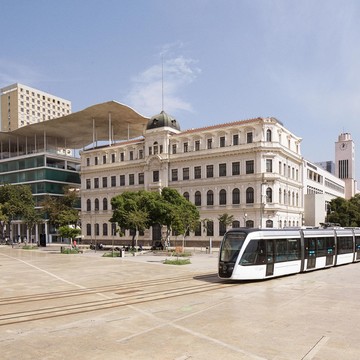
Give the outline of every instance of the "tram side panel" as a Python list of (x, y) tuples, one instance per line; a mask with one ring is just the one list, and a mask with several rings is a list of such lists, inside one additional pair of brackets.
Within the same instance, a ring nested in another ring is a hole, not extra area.
[(337, 254), (336, 265), (342, 265), (347, 264), (353, 262), (354, 258), (354, 237), (352, 236), (345, 236), (342, 234), (338, 234), (337, 237)]
[(300, 272), (302, 263), (301, 258), (300, 238), (285, 238), (283, 239), (264, 239), (252, 240), (248, 242), (246, 247), (240, 255), (234, 268), (231, 278), (241, 280), (262, 279), (298, 273)]

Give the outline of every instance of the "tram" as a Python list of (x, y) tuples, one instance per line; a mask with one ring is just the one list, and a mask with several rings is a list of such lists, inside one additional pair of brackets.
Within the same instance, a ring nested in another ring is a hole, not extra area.
[(237, 228), (226, 231), (220, 246), (218, 266), (218, 276), (223, 279), (234, 280), (246, 280), (263, 279), (316, 270), (360, 261), (360, 229), (350, 228), (304, 229), (271, 229)]

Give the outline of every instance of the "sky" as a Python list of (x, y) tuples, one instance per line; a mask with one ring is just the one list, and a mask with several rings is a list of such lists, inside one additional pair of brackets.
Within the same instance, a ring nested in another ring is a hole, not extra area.
[(0, 39), (0, 88), (18, 82), (72, 101), (72, 112), (106, 101), (114, 100), (129, 106), (142, 115), (150, 117), (164, 110), (178, 120), (182, 130), (258, 117), (274, 117), (281, 121), (287, 129), (302, 139), (301, 152), (306, 159), (313, 162), (334, 160), (336, 142), (340, 133), (350, 132), (357, 150), (356, 165), (358, 182), (360, 177), (360, 2), (355, 0), (112, 0), (0, 0), (0, 21), (2, 32)]

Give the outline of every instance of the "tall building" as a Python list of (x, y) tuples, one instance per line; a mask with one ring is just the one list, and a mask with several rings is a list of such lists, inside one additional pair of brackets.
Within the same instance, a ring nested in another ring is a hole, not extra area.
[(329, 161), (317, 162), (316, 161), (315, 165), (319, 166), (330, 173), (334, 175), (335, 175), (335, 165), (334, 161), (327, 160)]
[[(303, 162), (300, 150), (300, 139), (285, 128), (281, 122), (274, 118), (257, 118), (184, 131), (180, 130), (179, 122), (164, 112), (149, 119), (142, 138), (128, 140), (121, 143), (85, 150), (81, 154), (82, 229), (84, 240), (90, 241), (95, 239), (107, 244), (116, 237), (117, 242), (128, 241), (131, 235), (127, 230), (123, 241), (114, 231), (113, 226), (109, 221), (112, 214), (110, 202), (112, 197), (124, 191), (137, 191), (143, 189), (151, 191), (160, 191), (164, 187), (173, 188), (198, 207), (202, 221), (197, 230), (187, 238), (187, 245), (207, 245), (211, 239), (217, 244), (226, 230), (218, 220), (219, 216), (225, 213), (234, 216), (233, 227), (278, 227), (301, 226), (303, 219)], [(156, 226), (141, 235), (139, 241), (146, 245), (161, 237), (161, 232)]]
[(338, 138), (338, 140), (335, 144), (335, 173), (338, 178), (344, 180), (345, 184), (345, 198), (349, 199), (354, 196), (357, 192), (357, 186), (355, 168), (355, 145), (351, 137), (351, 133), (341, 133)]
[(1, 131), (12, 131), (23, 126), (41, 122), (71, 114), (71, 102), (61, 98), (33, 88), (17, 83), (0, 89), (0, 117)]

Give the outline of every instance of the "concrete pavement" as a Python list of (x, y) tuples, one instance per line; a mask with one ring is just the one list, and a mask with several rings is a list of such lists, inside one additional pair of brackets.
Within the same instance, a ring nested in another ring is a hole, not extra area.
[(196, 253), (192, 256), (190, 265), (176, 266), (162, 264), (165, 257), (150, 254), (123, 258), (103, 258), (100, 252), (71, 255), (62, 254), (54, 247), (31, 251), (0, 245), (0, 337), (1, 359), (170, 359), (175, 360), (198, 359), (327, 359), (358, 359), (360, 351), (359, 339), (360, 319), (358, 312), (360, 293), (360, 263), (303, 274), (256, 282), (227, 283), (216, 278), (217, 254)]

